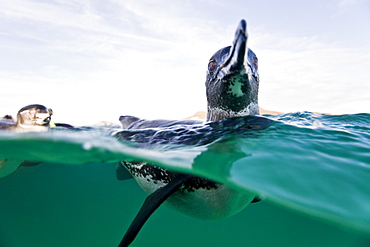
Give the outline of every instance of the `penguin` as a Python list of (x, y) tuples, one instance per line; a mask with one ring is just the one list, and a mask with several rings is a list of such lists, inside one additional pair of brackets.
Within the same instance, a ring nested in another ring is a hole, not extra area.
[[(51, 117), (53, 113), (52, 109), (46, 107), (42, 105), (36, 104), (32, 104), (21, 108), (17, 114), (17, 120), (15, 123), (9, 115), (5, 116), (0, 123), (0, 129), (5, 130), (13, 131), (18, 133), (39, 132), (45, 132), (49, 130), (51, 121)], [(6, 176), (10, 174), (14, 171), (20, 166), (34, 166), (39, 164), (42, 162), (30, 161), (22, 161), (22, 162), (5, 159), (0, 159), (0, 172), (1, 170), (0, 178)]]
[(21, 108), (17, 114), (17, 120), (15, 123), (7, 114), (3, 119), (0, 124), (0, 129), (4, 129), (22, 133), (27, 132), (44, 132), (48, 131), (51, 123), (51, 117), (53, 113), (52, 109), (51, 109), (39, 104), (32, 104)]
[[(226, 218), (239, 212), (252, 202), (256, 202), (260, 200), (255, 194), (235, 189), (223, 184), (198, 176), (170, 171), (145, 162), (133, 161), (122, 161), (117, 170), (117, 178), (127, 179), (126, 175), (121, 175), (126, 169), (148, 195), (149, 194), (138, 213), (126, 232), (119, 245), (121, 247), (130, 245), (151, 214), (163, 203), (190, 216), (206, 220), (216, 220)], [(207, 122), (217, 121), (225, 119), (259, 114), (258, 99), (259, 76), (258, 69), (258, 59), (254, 52), (247, 47), (247, 25), (245, 20), (241, 20), (236, 30), (235, 37), (232, 45), (219, 50), (209, 59), (205, 85), (207, 101)], [(125, 130), (141, 130), (153, 128), (165, 129), (176, 126), (188, 126), (204, 124), (203, 122), (195, 120), (146, 120), (131, 116), (120, 116), (120, 122)], [(122, 134), (117, 139), (127, 140), (126, 136)]]

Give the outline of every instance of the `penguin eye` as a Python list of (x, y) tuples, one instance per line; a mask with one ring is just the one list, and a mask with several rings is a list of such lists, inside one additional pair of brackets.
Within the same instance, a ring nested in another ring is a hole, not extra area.
[(211, 71), (216, 69), (217, 65), (216, 61), (215, 60), (211, 60), (208, 65), (208, 70), (210, 70)]
[(253, 57), (253, 62), (254, 66), (258, 68), (258, 61), (257, 57)]

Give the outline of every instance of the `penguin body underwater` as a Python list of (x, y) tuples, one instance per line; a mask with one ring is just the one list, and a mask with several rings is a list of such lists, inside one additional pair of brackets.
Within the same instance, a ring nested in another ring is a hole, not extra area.
[[(144, 162), (134, 161), (122, 161), (117, 170), (117, 178), (124, 177), (119, 174), (126, 169), (134, 178), (144, 191), (149, 194), (142, 207), (130, 226), (119, 245), (120, 247), (129, 245), (135, 238), (143, 225), (153, 212), (163, 203), (172, 208), (194, 217), (209, 220), (222, 219), (237, 213), (246, 207), (249, 203), (259, 201), (255, 194), (235, 189), (220, 183), (198, 176), (174, 172)], [(207, 110), (207, 121), (217, 121), (230, 118), (259, 114), (258, 101), (258, 87), (259, 83), (258, 60), (254, 52), (246, 47), (248, 38), (245, 21), (241, 20), (237, 28), (232, 46), (222, 48), (213, 55), (209, 61), (206, 80)], [(189, 120), (146, 120), (131, 116), (121, 116), (120, 121), (124, 129), (131, 130), (141, 130), (151, 128), (169, 128), (177, 125), (184, 126), (201, 125), (203, 121)], [(125, 141), (125, 136), (121, 135), (118, 139)]]

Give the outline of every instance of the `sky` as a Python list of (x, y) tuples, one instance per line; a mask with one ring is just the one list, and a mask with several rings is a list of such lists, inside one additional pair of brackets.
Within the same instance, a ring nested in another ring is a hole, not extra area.
[(338, 114), (370, 113), (370, 0), (364, 0), (259, 1), (245, 0), (155, 0), (0, 0), (0, 115), (10, 114), (14, 116), (21, 107), (31, 104), (42, 104), (54, 110), (52, 121), (77, 125), (92, 125), (102, 121), (117, 122), (120, 115), (132, 115), (149, 119), (179, 119), (190, 116), (196, 112), (206, 110), (205, 79), (208, 60), (218, 49), (231, 45), (236, 27), (241, 19), (246, 19), (249, 37), (247, 46), (255, 52), (259, 60), (260, 87), (259, 94), (259, 105), (264, 109), (283, 112), (311, 111)]

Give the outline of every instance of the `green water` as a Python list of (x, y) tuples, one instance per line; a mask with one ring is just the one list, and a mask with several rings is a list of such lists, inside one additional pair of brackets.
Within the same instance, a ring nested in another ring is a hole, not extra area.
[[(55, 129), (48, 133), (19, 134), (0, 132), (0, 158), (8, 160), (2, 163), (0, 171), (0, 220), (0, 246), (117, 246), (125, 231), (133, 219), (146, 196), (133, 179), (118, 181), (115, 176), (116, 165), (119, 160), (146, 160), (170, 169), (189, 172), (207, 177), (241, 189), (252, 191), (265, 198), (262, 202), (250, 205), (240, 213), (224, 220), (207, 222), (191, 218), (163, 206), (152, 216), (131, 246), (370, 246), (370, 133), (370, 114), (363, 114), (336, 116), (321, 116), (309, 113), (297, 113), (269, 117), (274, 121), (267, 129), (248, 131), (243, 126), (222, 122), (216, 127), (204, 128), (196, 133), (197, 138), (218, 137), (206, 142), (189, 145), (160, 145), (149, 150), (132, 146), (110, 136), (112, 130), (99, 128), (73, 130)], [(43, 162), (39, 165), (17, 167), (23, 160)]]

